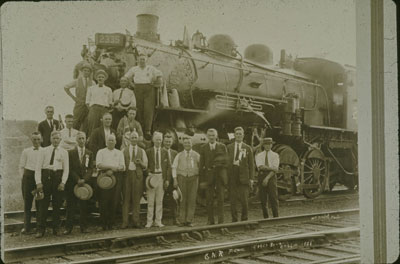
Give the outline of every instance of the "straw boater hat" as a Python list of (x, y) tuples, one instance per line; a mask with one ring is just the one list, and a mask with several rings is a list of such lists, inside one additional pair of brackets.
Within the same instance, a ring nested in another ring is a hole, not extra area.
[(149, 175), (146, 179), (146, 185), (147, 189), (153, 189), (158, 186), (159, 181), (158, 177), (154, 177), (153, 175)]
[(106, 170), (108, 171), (101, 172), (97, 178), (97, 182), (98, 186), (102, 189), (110, 189), (114, 187), (116, 183), (116, 179), (112, 172), (112, 170)]
[(275, 143), (271, 137), (267, 137), (262, 139), (262, 144), (268, 144), (266, 143), (270, 144), (274, 144)]
[(174, 189), (172, 194), (175, 201), (178, 202), (182, 202), (182, 194), (180, 189), (179, 186), (175, 189)]
[(109, 79), (108, 78), (108, 76), (107, 72), (101, 69), (99, 70), (97, 70), (94, 77), (97, 79), (97, 77), (100, 73), (101, 74), (104, 76), (105, 76), (105, 80)]
[(74, 188), (74, 192), (75, 196), (81, 200), (89, 200), (92, 196), (93, 194), (93, 190), (90, 185), (86, 184), (82, 185), (84, 186), (79, 186), (77, 183)]

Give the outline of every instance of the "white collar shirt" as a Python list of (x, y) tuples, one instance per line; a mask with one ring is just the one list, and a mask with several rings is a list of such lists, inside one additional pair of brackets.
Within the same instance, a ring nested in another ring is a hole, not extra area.
[(269, 150), (267, 154), (265, 150), (256, 155), (255, 160), (255, 161), (257, 168), (263, 165), (267, 165), (265, 163), (265, 159), (266, 155), (268, 155), (268, 159), (269, 167), (273, 168), (277, 170), (278, 170), (280, 161), (279, 159), (279, 155), (271, 150)]
[[(239, 142), (235, 142), (234, 155), (234, 160), (237, 154), (237, 151), (240, 151), (242, 147), (242, 142), (238, 143)], [(241, 151), (239, 154), (239, 161), (241, 158)]]
[(87, 91), (86, 100), (86, 104), (89, 104), (89, 106), (96, 105), (100, 105), (105, 107), (109, 107), (112, 103), (113, 99), (113, 95), (112, 91), (110, 87), (104, 85), (100, 87), (96, 84), (97, 85), (90, 86)]
[(65, 128), (60, 131), (61, 135), (61, 139), (60, 146), (65, 149), (67, 150), (71, 150), (75, 148), (76, 145), (77, 147), (76, 137), (79, 131), (73, 128), (67, 129), (69, 128)]
[(162, 76), (162, 72), (157, 69), (154, 66), (150, 65), (146, 65), (143, 69), (139, 66), (135, 66), (130, 69), (129, 70), (125, 75), (125, 77), (129, 78), (131, 81), (133, 77), (133, 79), (134, 83), (141, 84), (150, 84), (155, 78), (160, 77)]
[(209, 145), (211, 150), (215, 150), (216, 146), (216, 142), (212, 143), (209, 143)]
[(77, 147), (79, 158), (79, 160), (82, 161), (82, 155), (86, 154), (85, 153), (85, 147), (82, 147), (82, 148), (78, 146)]
[(123, 166), (123, 170), (125, 170), (125, 164), (123, 152), (115, 148), (111, 150), (107, 148), (103, 149), (99, 150), (96, 156), (96, 165), (98, 168), (100, 164), (104, 167), (116, 167)]
[(64, 149), (59, 146), (56, 148), (54, 158), (53, 165), (50, 165), (51, 158), (54, 147), (55, 146), (51, 145), (40, 150), (40, 153), (37, 162), (35, 170), (35, 178), (36, 184), (41, 183), (41, 169), (47, 169), (55, 171), (59, 170), (63, 170), (62, 179), (62, 183), (65, 184), (68, 178), (69, 168), (69, 159), (68, 152)]
[(34, 147), (30, 147), (25, 149), (24, 149), (21, 155), (19, 164), (20, 172), (21, 177), (23, 174), (23, 170), (26, 169), (33, 171), (35, 171), (38, 157), (39, 157), (40, 151), (43, 148), (39, 147), (36, 150)]

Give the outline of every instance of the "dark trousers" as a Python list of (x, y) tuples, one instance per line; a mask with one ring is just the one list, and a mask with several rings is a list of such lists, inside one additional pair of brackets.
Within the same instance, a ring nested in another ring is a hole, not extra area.
[(89, 214), (96, 211), (96, 202), (98, 202), (98, 198), (99, 188), (97, 185), (97, 177), (92, 177), (85, 183), (87, 183), (91, 186), (93, 190), (93, 194), (91, 198), (91, 199), (88, 200), (88, 214)]
[(151, 131), (154, 114), (155, 105), (156, 101), (156, 88), (149, 84), (135, 84), (135, 93), (137, 101), (137, 118), (140, 123), (144, 125), (144, 131), (147, 132)]
[(56, 230), (60, 227), (60, 207), (62, 203), (62, 199), (63, 193), (62, 191), (58, 191), (58, 187), (61, 182), (62, 175), (63, 171), (61, 170), (55, 171), (44, 169), (42, 171), (42, 180), (44, 195), (43, 199), (39, 201), (39, 213), (40, 215), (39, 220), (38, 231), (43, 232), (45, 231), (47, 219), (48, 209), (50, 201), (50, 196), (52, 199), (53, 216), (52, 214), (53, 221), (53, 229)]
[(110, 226), (114, 225), (115, 221), (115, 217), (117, 209), (120, 204), (121, 200), (121, 195), (122, 183), (121, 174), (117, 173), (113, 173), (116, 179), (116, 183), (113, 188), (109, 189), (104, 189), (98, 188), (99, 209), (100, 213), (100, 221), (103, 227)]
[[(27, 232), (31, 230), (31, 213), (32, 205), (34, 197), (32, 193), (33, 190), (36, 189), (36, 185), (34, 175), (34, 171), (25, 169), (24, 172), (22, 180), (21, 189), (22, 187), (22, 194), (24, 202), (24, 228)], [(38, 210), (39, 206), (38, 205), (38, 201), (35, 201), (36, 215), (36, 219), (38, 219), (39, 214)]]
[(116, 109), (115, 108), (112, 112), (112, 123), (111, 127), (116, 130), (117, 130), (118, 126), (118, 125), (120, 121), (127, 113), (127, 111), (126, 110), (120, 111), (119, 111)]
[(143, 192), (143, 174), (137, 174), (136, 171), (128, 170), (127, 174), (124, 176), (123, 195), (123, 205), (122, 209), (123, 221), (122, 225), (127, 227), (129, 220), (129, 212), (131, 207), (133, 212), (132, 218), (132, 222), (135, 226), (140, 224), (140, 200), (142, 196)]
[(198, 185), (198, 175), (187, 177), (178, 174), (178, 181), (179, 187), (182, 193), (182, 200), (180, 204), (179, 211), (179, 219), (180, 223), (192, 223), (194, 219), (194, 215), (196, 206), (196, 201)]
[(224, 186), (223, 181), (219, 174), (221, 169), (214, 169), (212, 173), (214, 173), (213, 177), (213, 181), (208, 185), (206, 192), (207, 207), (208, 215), (208, 221), (211, 225), (215, 223), (214, 218), (214, 196), (216, 193), (217, 199), (218, 224), (219, 223), (223, 223), (224, 221), (224, 213), (223, 209), (224, 199)]
[(66, 198), (67, 202), (66, 213), (66, 228), (72, 228), (74, 224), (74, 221), (77, 207), (79, 207), (79, 220), (80, 228), (86, 228), (87, 226), (87, 213), (88, 201), (86, 200), (81, 200), (75, 196), (74, 191), (74, 187), (76, 186), (71, 184), (66, 187)]
[(174, 224), (177, 223), (177, 218), (178, 214), (177, 209), (177, 204), (173, 197), (173, 193), (172, 195), (174, 189), (173, 184), (172, 180), (164, 194), (163, 203), (163, 209), (167, 208), (170, 209), (171, 213), (171, 215)]
[(264, 218), (268, 218), (268, 214), (267, 203), (268, 202), (270, 206), (272, 211), (273, 217), (278, 217), (278, 205), (279, 207), (278, 200), (277, 183), (277, 179), (276, 175), (271, 177), (266, 187), (262, 186), (262, 182), (266, 176), (267, 175), (263, 175), (259, 177), (259, 192), (261, 204), (262, 209)]
[(87, 134), (88, 126), (87, 119), (89, 110), (85, 104), (77, 103), (75, 103), (73, 110), (74, 121), (73, 128), (84, 132)]
[(87, 137), (89, 137), (94, 129), (100, 126), (101, 124), (101, 120), (104, 113), (108, 111), (106, 107), (99, 105), (94, 105), (90, 106), (88, 114), (88, 130)]
[(230, 181), (230, 196), (231, 208), (232, 222), (237, 222), (238, 220), (238, 212), (237, 207), (240, 202), (242, 208), (241, 217), (241, 221), (245, 221), (248, 220), (248, 205), (249, 189), (249, 185), (241, 183), (239, 177), (239, 167), (237, 166), (233, 166), (232, 173)]

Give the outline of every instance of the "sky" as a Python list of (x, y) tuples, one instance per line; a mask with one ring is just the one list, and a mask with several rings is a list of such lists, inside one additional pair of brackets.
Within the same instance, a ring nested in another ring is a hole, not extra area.
[(1, 6), (1, 29), (3, 93), (3, 118), (14, 120), (41, 120), (45, 119), (44, 110), (45, 105), (55, 105), (56, 116), (72, 113), (73, 101), (65, 93), (63, 87), (72, 80), (74, 65), (81, 60), (80, 54), (83, 45), (87, 44), (88, 38), (94, 39), (95, 33), (124, 33), (127, 28), (133, 35), (136, 31), (136, 15), (143, 13), (151, 13), (159, 16), (158, 32), (163, 43), (169, 44), (171, 40), (182, 39), (185, 24), (190, 35), (199, 30), (208, 38), (215, 34), (229, 34), (233, 39), (242, 53), (249, 44), (262, 43), (271, 48), (274, 54), (274, 64), (278, 63), (281, 49), (286, 49), (287, 53), (300, 57), (316, 56), (336, 61), (343, 64), (355, 65), (356, 56), (355, 0), (222, 0), (218, 1), (204, 0), (190, 0), (180, 1), (176, 0), (158, 1), (143, 1), (41, 2), (8, 2)]

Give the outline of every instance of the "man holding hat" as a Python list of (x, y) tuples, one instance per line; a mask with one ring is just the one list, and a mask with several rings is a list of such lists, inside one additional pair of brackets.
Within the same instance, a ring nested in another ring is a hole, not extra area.
[(103, 114), (109, 110), (112, 105), (112, 92), (111, 88), (104, 85), (105, 80), (108, 78), (108, 74), (103, 70), (97, 70), (94, 76), (98, 83), (97, 85), (94, 85), (88, 88), (86, 98), (86, 104), (89, 108), (88, 119), (88, 135), (90, 136), (93, 130), (101, 125), (101, 119)]
[(100, 220), (104, 231), (105, 230), (111, 230), (114, 223), (115, 216), (117, 207), (120, 201), (119, 197), (121, 193), (123, 171), (125, 171), (125, 166), (124, 155), (121, 150), (115, 149), (116, 141), (116, 137), (114, 134), (110, 134), (107, 138), (107, 147), (98, 151), (96, 157), (96, 165), (101, 175), (98, 176), (98, 183), (99, 181), (99, 177), (105, 176), (106, 177), (110, 176), (113, 180), (112, 185), (108, 186), (103, 186), (99, 185), (99, 200)]
[[(31, 228), (31, 212), (32, 204), (34, 197), (32, 193), (36, 188), (35, 178), (34, 176), (38, 157), (41, 149), (40, 145), (41, 141), (41, 136), (39, 132), (33, 132), (31, 135), (31, 141), (33, 146), (28, 148), (24, 149), (21, 155), (19, 165), (19, 172), (22, 179), (22, 195), (24, 202), (24, 227), (21, 231), (22, 234), (26, 234), (30, 232)], [(38, 219), (39, 213), (38, 208), (38, 203), (37, 199), (35, 203), (36, 211), (36, 219)]]
[[(79, 205), (80, 216), (79, 220), (81, 233), (86, 233), (87, 225), (87, 214), (88, 200), (92, 197), (90, 197), (93, 192), (92, 186), (88, 185), (90, 181), (93, 171), (93, 153), (89, 150), (85, 148), (86, 138), (85, 133), (80, 131), (76, 136), (77, 147), (69, 151), (69, 166), (70, 164), (69, 176), (66, 185), (67, 208), (66, 209), (66, 230), (63, 234), (70, 234), (72, 231), (76, 206)], [(81, 188), (87, 188), (88, 195), (84, 197), (77, 197), (75, 192), (76, 188)]]
[(248, 209), (249, 187), (252, 188), (254, 176), (254, 160), (252, 148), (243, 142), (244, 134), (244, 129), (241, 127), (236, 127), (234, 130), (235, 142), (228, 145), (227, 148), (229, 160), (228, 163), (229, 187), (230, 192), (231, 208), (232, 222), (237, 222), (238, 220), (237, 204), (240, 203), (242, 208), (241, 221), (245, 221), (248, 220)]
[(59, 146), (61, 139), (60, 131), (53, 131), (51, 134), (51, 145), (41, 150), (37, 162), (35, 170), (35, 180), (38, 192), (43, 191), (44, 193), (44, 198), (39, 201), (39, 212), (40, 214), (36, 237), (39, 238), (44, 236), (46, 227), (48, 208), (50, 201), (50, 196), (52, 200), (53, 216), (53, 233), (57, 237), (60, 223), (60, 207), (62, 203), (62, 192), (63, 192), (68, 178), (69, 170), (69, 161), (68, 152)]
[(227, 150), (225, 145), (216, 141), (218, 134), (217, 130), (213, 128), (207, 129), (207, 137), (209, 142), (203, 145), (200, 151), (200, 168), (199, 166), (200, 174), (200, 187), (206, 189), (206, 194), (208, 217), (208, 225), (212, 225), (215, 224), (214, 219), (214, 195), (216, 192), (217, 200), (218, 223), (220, 224), (224, 222), (223, 204), (224, 202), (224, 188), (227, 184)]
[(112, 128), (117, 129), (118, 124), (122, 117), (124, 117), (127, 113), (128, 108), (132, 107), (136, 107), (136, 98), (134, 92), (128, 87), (129, 83), (127, 77), (122, 77), (120, 80), (120, 88), (113, 91), (113, 109), (112, 116), (113, 114), (113, 119)]
[(148, 207), (146, 228), (150, 228), (153, 224), (154, 209), (155, 211), (155, 226), (159, 227), (163, 227), (162, 221), (164, 189), (167, 189), (169, 185), (169, 182), (167, 178), (168, 171), (170, 168), (167, 151), (161, 147), (162, 142), (163, 138), (163, 134), (159, 132), (154, 132), (153, 136), (153, 140), (154, 146), (146, 150), (146, 152), (148, 159), (148, 176), (146, 179), (146, 188)]
[(273, 142), (272, 138), (268, 137), (262, 139), (262, 145), (261, 147), (262, 151), (258, 153), (255, 157), (255, 161), (258, 172), (258, 179), (260, 199), (264, 218), (268, 218), (268, 213), (267, 204), (268, 200), (272, 210), (273, 217), (278, 217), (278, 204), (277, 181), (276, 174), (279, 168), (279, 155), (271, 150)]
[(156, 99), (156, 90), (154, 85), (160, 85), (162, 81), (162, 72), (150, 65), (146, 65), (147, 57), (145, 54), (140, 54), (138, 66), (135, 66), (128, 70), (124, 76), (127, 77), (132, 86), (134, 86), (136, 96), (137, 100), (137, 107), (140, 115), (138, 118), (140, 123), (144, 124), (145, 136), (149, 140), (151, 136), (151, 130), (153, 119), (155, 105)]
[(178, 154), (175, 158), (172, 166), (173, 184), (175, 188), (180, 188), (182, 195), (179, 211), (179, 226), (187, 226), (192, 227), (193, 225), (194, 216), (196, 205), (196, 201), (198, 185), (199, 168), (200, 160), (200, 156), (197, 152), (192, 150), (192, 142), (190, 136), (183, 136), (183, 142), (184, 150)]
[(137, 145), (139, 138), (139, 136), (137, 132), (134, 131), (130, 133), (130, 146), (124, 149), (125, 168), (127, 168), (124, 179), (123, 192), (123, 204), (122, 213), (123, 219), (122, 228), (126, 228), (128, 226), (128, 222), (129, 212), (132, 205), (133, 209), (132, 222), (135, 228), (142, 228), (140, 221), (139, 215), (140, 211), (140, 200), (142, 196), (143, 192), (143, 171), (147, 169), (148, 161), (147, 156), (145, 151)]
[[(83, 131), (87, 134), (87, 116), (89, 111), (86, 102), (86, 98), (88, 87), (92, 86), (95, 84), (92, 79), (91, 75), (92, 69), (91, 65), (86, 61), (84, 61), (79, 69), (82, 74), (79, 75), (79, 77), (66, 85), (64, 87), (65, 92), (74, 100), (75, 104), (73, 110), (74, 121), (73, 128)], [(75, 97), (71, 92), (71, 88), (75, 88)]]

